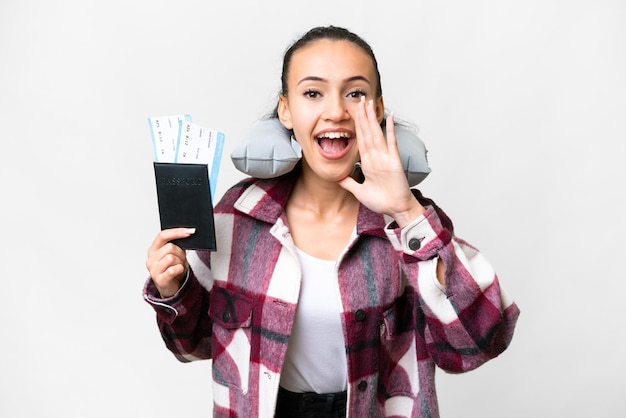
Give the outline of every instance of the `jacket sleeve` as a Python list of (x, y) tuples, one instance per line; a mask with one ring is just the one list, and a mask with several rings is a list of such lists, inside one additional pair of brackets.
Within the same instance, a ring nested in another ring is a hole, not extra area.
[(178, 293), (168, 298), (161, 298), (159, 293), (150, 277), (144, 287), (144, 299), (155, 309), (157, 323), (163, 339), (167, 347), (179, 361), (184, 362), (211, 358), (211, 341), (212, 325), (208, 314), (209, 308), (209, 291), (198, 280), (192, 268), (190, 268), (189, 273)]
[[(386, 229), (389, 238), (402, 257), (410, 285), (416, 289), (415, 317), (418, 345), (423, 345), (430, 356), (440, 368), (453, 373), (458, 373), (471, 370), (502, 353), (510, 344), (519, 312), (517, 305), (501, 290), (497, 276), (488, 260), (476, 249), (464, 241), (454, 236), (452, 223), (445, 213), (430, 200), (422, 197), (418, 190), (413, 192), (427, 210), (424, 215), (411, 224), (401, 229), (392, 223)], [(445, 287), (441, 285), (436, 276), (436, 266), (440, 259), (445, 267)]]

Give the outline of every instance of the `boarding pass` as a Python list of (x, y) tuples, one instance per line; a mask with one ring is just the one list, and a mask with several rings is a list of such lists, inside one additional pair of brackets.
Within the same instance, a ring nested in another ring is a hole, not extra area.
[(154, 161), (160, 163), (203, 164), (207, 165), (211, 194), (213, 199), (219, 172), (225, 136), (222, 132), (195, 124), (189, 114), (174, 115), (148, 118), (154, 151)]

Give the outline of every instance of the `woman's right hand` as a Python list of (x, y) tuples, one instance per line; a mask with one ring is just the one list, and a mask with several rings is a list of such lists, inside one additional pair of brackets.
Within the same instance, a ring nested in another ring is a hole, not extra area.
[(160, 294), (164, 298), (170, 297), (178, 292), (189, 268), (185, 251), (169, 241), (188, 237), (195, 232), (195, 228), (175, 228), (162, 230), (156, 237), (148, 250), (146, 265), (152, 279)]

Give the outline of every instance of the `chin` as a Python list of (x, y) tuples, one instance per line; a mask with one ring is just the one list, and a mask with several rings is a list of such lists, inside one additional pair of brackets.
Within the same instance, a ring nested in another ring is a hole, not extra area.
[(322, 177), (330, 181), (334, 181), (337, 182), (344, 179), (352, 174), (353, 168), (352, 164), (349, 169), (343, 169), (339, 171), (326, 172)]
[(351, 175), (354, 169), (354, 167), (358, 159), (350, 159), (350, 161), (345, 161), (335, 160), (331, 162), (327, 160), (326, 161), (320, 160), (313, 164), (307, 164), (310, 170), (315, 173), (315, 175), (324, 180), (337, 182)]

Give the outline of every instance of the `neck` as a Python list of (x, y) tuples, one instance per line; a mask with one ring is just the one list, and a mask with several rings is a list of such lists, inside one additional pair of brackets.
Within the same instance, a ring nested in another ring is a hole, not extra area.
[(322, 179), (309, 170), (304, 169), (296, 183), (290, 197), (290, 204), (296, 205), (300, 208), (322, 216), (333, 216), (339, 213), (357, 211), (359, 206), (359, 202), (351, 193), (344, 189), (336, 181), (329, 181)]

